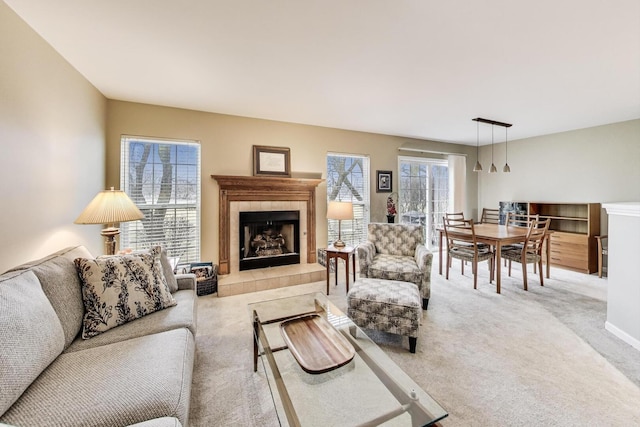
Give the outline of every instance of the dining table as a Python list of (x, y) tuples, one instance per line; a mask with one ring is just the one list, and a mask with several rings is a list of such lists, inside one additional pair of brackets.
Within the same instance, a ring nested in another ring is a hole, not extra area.
[[(496, 292), (501, 293), (501, 272), (500, 263), (502, 247), (512, 244), (523, 243), (526, 239), (528, 231), (528, 227), (523, 227), (511, 226), (489, 223), (479, 223), (474, 225), (475, 238), (478, 243), (483, 243), (492, 246), (494, 249), (496, 260), (495, 265), (497, 266), (495, 275), (496, 283)], [(471, 230), (467, 229), (448, 229), (449, 235), (464, 240), (472, 241)], [(439, 274), (442, 275), (443, 257), (443, 238), (445, 233), (444, 228), (438, 228), (439, 236)], [(545, 256), (546, 276), (548, 279), (550, 275), (550, 240), (547, 235), (545, 239)]]

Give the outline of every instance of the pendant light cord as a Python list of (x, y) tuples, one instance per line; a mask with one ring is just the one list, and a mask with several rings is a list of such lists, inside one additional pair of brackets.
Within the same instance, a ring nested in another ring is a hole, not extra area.
[(477, 161), (479, 161), (479, 122), (475, 122), (477, 123)]
[(492, 124), (492, 157), (492, 166), (494, 162), (494, 125)]

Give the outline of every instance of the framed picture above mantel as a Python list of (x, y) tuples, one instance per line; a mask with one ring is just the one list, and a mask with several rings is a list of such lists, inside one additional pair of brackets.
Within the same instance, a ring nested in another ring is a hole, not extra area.
[(290, 149), (286, 147), (281, 147), (263, 146), (253, 145), (253, 176), (268, 176), (291, 177), (290, 164)]

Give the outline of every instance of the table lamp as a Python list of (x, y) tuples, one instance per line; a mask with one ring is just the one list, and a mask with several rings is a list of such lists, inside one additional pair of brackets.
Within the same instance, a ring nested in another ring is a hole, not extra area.
[(328, 205), (327, 214), (327, 218), (330, 219), (338, 220), (339, 229), (339, 233), (338, 240), (333, 243), (333, 246), (340, 249), (345, 247), (346, 245), (341, 239), (341, 220), (351, 220), (354, 218), (353, 211), (353, 206), (352, 202), (329, 201)]
[(119, 228), (115, 227), (116, 223), (138, 220), (144, 218), (144, 215), (127, 195), (123, 190), (115, 190), (112, 186), (109, 190), (105, 190), (98, 193), (82, 212), (74, 222), (77, 224), (107, 224), (100, 234), (105, 237), (105, 254), (114, 256), (116, 243), (115, 238), (120, 232)]

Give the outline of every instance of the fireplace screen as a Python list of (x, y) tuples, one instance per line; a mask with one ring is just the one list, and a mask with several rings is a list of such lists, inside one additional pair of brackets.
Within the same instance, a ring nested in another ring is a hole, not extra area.
[(257, 212), (240, 212), (239, 220), (240, 224), (240, 261), (239, 270), (245, 270), (275, 266), (294, 264), (300, 263), (299, 245), (299, 211), (261, 211)]

